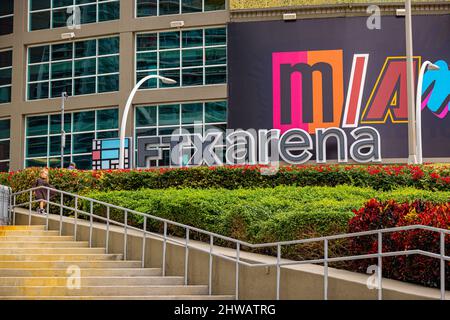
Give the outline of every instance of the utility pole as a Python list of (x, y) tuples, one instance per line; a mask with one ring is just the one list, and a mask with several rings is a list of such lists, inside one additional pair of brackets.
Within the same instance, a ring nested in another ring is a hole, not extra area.
[(405, 0), (405, 25), (406, 47), (406, 57), (407, 79), (407, 93), (408, 115), (408, 164), (417, 164), (416, 133), (416, 125), (414, 83), (413, 49), (412, 28), (411, 0)]
[(61, 98), (62, 98), (61, 109), (61, 167), (63, 170), (64, 166), (64, 152), (66, 140), (66, 134), (64, 129), (65, 119), (65, 102), (68, 98), (68, 96), (67, 92), (63, 92)]

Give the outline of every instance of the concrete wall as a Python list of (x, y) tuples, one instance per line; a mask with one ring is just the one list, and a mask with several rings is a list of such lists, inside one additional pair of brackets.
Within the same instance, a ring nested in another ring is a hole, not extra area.
[[(323, 299), (323, 267), (309, 264), (281, 268), (280, 299)], [(249, 267), (240, 265), (239, 299), (276, 299), (276, 267)], [(329, 268), (329, 299), (344, 299), (348, 300), (377, 299), (377, 290), (369, 290), (366, 284), (368, 276), (347, 271)], [(440, 295), (438, 290), (387, 279), (383, 279), (383, 299), (439, 299)], [(235, 263), (219, 257), (213, 257), (213, 265), (212, 290), (214, 294), (235, 294)], [(209, 254), (190, 248), (189, 253), (189, 259), (188, 278), (189, 284), (208, 284), (209, 266)], [(185, 247), (173, 244), (167, 244), (166, 269), (166, 275), (184, 276)], [(145, 267), (162, 267), (162, 251), (163, 245), (161, 240), (150, 236), (146, 241), (145, 256)], [(142, 233), (132, 230), (128, 230), (127, 237), (127, 260), (141, 260), (142, 254)], [(111, 226), (110, 230), (109, 253), (123, 253), (124, 247), (124, 231), (122, 227)], [(93, 223), (92, 242), (93, 247), (105, 247), (106, 229), (105, 224)], [(249, 263), (273, 263), (276, 258), (257, 254), (242, 252), (240, 258)], [(89, 241), (89, 222), (77, 220), (77, 240)], [(63, 217), (62, 235), (73, 235), (74, 227), (74, 219)], [(29, 214), (28, 210), (22, 209), (16, 209), (16, 224), (23, 225), (28, 224)], [(49, 219), (49, 230), (59, 230), (59, 216), (51, 215)], [(214, 251), (231, 257), (236, 255), (236, 250), (214, 246)], [(45, 217), (31, 213), (31, 224), (45, 225)], [(193, 247), (209, 250), (209, 244), (191, 241)], [(450, 299), (450, 291), (446, 296)]]

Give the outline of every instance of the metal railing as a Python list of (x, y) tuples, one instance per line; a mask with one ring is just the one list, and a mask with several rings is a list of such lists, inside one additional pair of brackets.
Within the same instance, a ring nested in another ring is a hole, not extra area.
[(6, 186), (0, 186), (0, 225), (5, 225), (10, 223), (10, 216), (9, 211), (11, 196), (12, 192), (10, 187)]
[[(145, 267), (146, 239), (149, 235), (162, 240), (163, 245), (162, 256), (162, 275), (166, 276), (166, 259), (168, 243), (185, 247), (184, 267), (184, 284), (188, 284), (189, 253), (191, 249), (209, 254), (208, 292), (212, 295), (213, 257), (220, 258), (235, 263), (235, 298), (239, 299), (239, 274), (241, 265), (252, 268), (259, 267), (276, 267), (276, 298), (280, 300), (281, 267), (308, 264), (323, 264), (324, 276), (324, 300), (328, 299), (329, 264), (335, 262), (351, 261), (366, 259), (377, 259), (377, 281), (378, 299), (382, 300), (383, 295), (382, 278), (382, 259), (386, 257), (392, 257), (414, 255), (420, 255), (440, 260), (440, 299), (445, 300), (446, 262), (450, 261), (450, 257), (445, 254), (445, 236), (450, 234), (450, 230), (421, 225), (414, 225), (352, 233), (297, 240), (258, 244), (249, 243), (155, 216), (64, 191), (45, 187), (38, 187), (10, 194), (10, 207), (11, 222), (15, 225), (15, 207), (29, 206), (28, 224), (31, 225), (32, 217), (32, 204), (41, 200), (33, 200), (33, 192), (38, 189), (43, 188), (47, 190), (47, 213), (51, 205), (59, 207), (59, 233), (62, 234), (63, 215), (64, 209), (74, 212), (74, 222), (73, 237), (77, 240), (78, 221), (81, 215), (88, 216), (82, 221), (89, 221), (89, 246), (92, 247), (92, 241), (93, 219), (106, 222), (105, 242), (106, 250), (108, 254), (110, 231), (111, 224), (124, 228), (123, 253), (124, 259), (127, 260), (127, 237), (129, 229), (142, 233), (142, 245), (141, 266)], [(440, 249), (439, 253), (416, 249), (388, 252), (383, 252), (383, 234), (406, 231), (423, 230), (439, 233), (440, 237), (439, 245)], [(350, 256), (328, 257), (329, 241), (372, 235), (377, 237), (378, 246), (377, 253)], [(323, 243), (323, 258), (297, 261), (287, 260), (283, 261), (281, 256), (283, 247), (294, 245), (316, 243), (317, 241)], [(242, 246), (251, 249), (276, 248), (276, 262), (270, 263), (250, 263), (243, 260), (241, 254)], [(233, 243), (236, 248), (236, 255), (232, 256), (221, 253), (214, 249), (214, 240), (221, 240)], [(205, 249), (190, 242), (192, 232), (196, 232), (209, 238), (209, 246)], [(169, 226), (185, 229), (185, 239), (181, 240), (167, 234)], [(143, 217), (143, 229), (137, 228), (128, 224), (128, 218), (130, 214)], [(163, 224), (163, 233), (152, 232), (147, 230), (149, 219)], [(115, 221), (110, 218), (111, 209), (122, 211), (124, 215), (124, 222)], [(94, 214), (94, 204), (104, 206), (106, 210), (106, 217)], [(79, 209), (79, 200), (89, 202), (89, 212)], [(64, 204), (64, 197), (71, 197), (75, 200), (73, 208)], [(59, 203), (50, 200), (50, 192), (61, 195)], [(17, 203), (17, 198), (24, 195), (28, 196), (28, 201)], [(48, 231), (49, 219), (49, 213), (45, 217), (46, 228)]]

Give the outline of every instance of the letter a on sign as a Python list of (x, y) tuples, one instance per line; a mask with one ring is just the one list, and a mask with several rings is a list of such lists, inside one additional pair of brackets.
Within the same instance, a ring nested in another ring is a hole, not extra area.
[[(366, 124), (386, 123), (389, 117), (393, 123), (398, 123), (407, 122), (408, 114), (407, 100), (406, 69), (406, 57), (388, 57), (379, 76), (363, 113), (361, 123)], [(417, 68), (420, 62), (416, 56), (413, 61), (414, 65), (414, 69), (417, 75)]]

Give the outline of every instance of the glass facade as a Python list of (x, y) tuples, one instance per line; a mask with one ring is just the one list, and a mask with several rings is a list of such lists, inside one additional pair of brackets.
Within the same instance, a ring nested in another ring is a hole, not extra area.
[(164, 84), (154, 79), (149, 80), (140, 87), (144, 89), (151, 89), (167, 87), (176, 87), (197, 86), (217, 84), (222, 84), (226, 83), (227, 73), (227, 32), (225, 27), (211, 28), (177, 31), (138, 34), (136, 37), (136, 82), (150, 74), (156, 74), (176, 80), (177, 84)]
[(94, 23), (120, 19), (120, 0), (29, 0), (29, 29), (30, 31), (63, 27), (78, 23), (83, 24)]
[(8, 119), (0, 119), (0, 171), (9, 171), (10, 155), (10, 120)]
[(8, 49), (9, 50), (0, 50), (0, 104), (7, 103), (11, 103), (12, 71), (12, 50)]
[(226, 10), (226, 0), (136, 0), (136, 17), (156, 16), (161, 15), (179, 14), (203, 12), (219, 10)]
[[(215, 101), (213, 102), (204, 102), (147, 106), (137, 106), (135, 109), (135, 143), (139, 137), (159, 136), (163, 137), (172, 135), (176, 129), (183, 133), (198, 133), (204, 136), (206, 132), (213, 131), (221, 131), (225, 133), (227, 121), (227, 101)], [(151, 161), (150, 166), (170, 166), (170, 153), (169, 146), (161, 146), (163, 156), (162, 160)], [(184, 156), (183, 160), (186, 164), (192, 155), (194, 150), (190, 148)], [(224, 145), (219, 145), (217, 152), (223, 155)]]
[(119, 37), (110, 37), (82, 41), (62, 43), (30, 47), (28, 49), (28, 63), (27, 96), (29, 100), (52, 98), (60, 97), (64, 91), (71, 95), (80, 95), (119, 91)]
[[(75, 162), (79, 169), (92, 169), (92, 141), (96, 139), (113, 138), (118, 137), (118, 108), (103, 109), (66, 113), (64, 120), (64, 130), (66, 133), (66, 142), (64, 152), (64, 166), (67, 167), (70, 162)], [(37, 166), (61, 167), (61, 114), (51, 114), (49, 115), (28, 116), (26, 120), (25, 167)]]
[(13, 29), (14, 7), (14, 0), (1, 0), (0, 9), (0, 36), (13, 33)]

